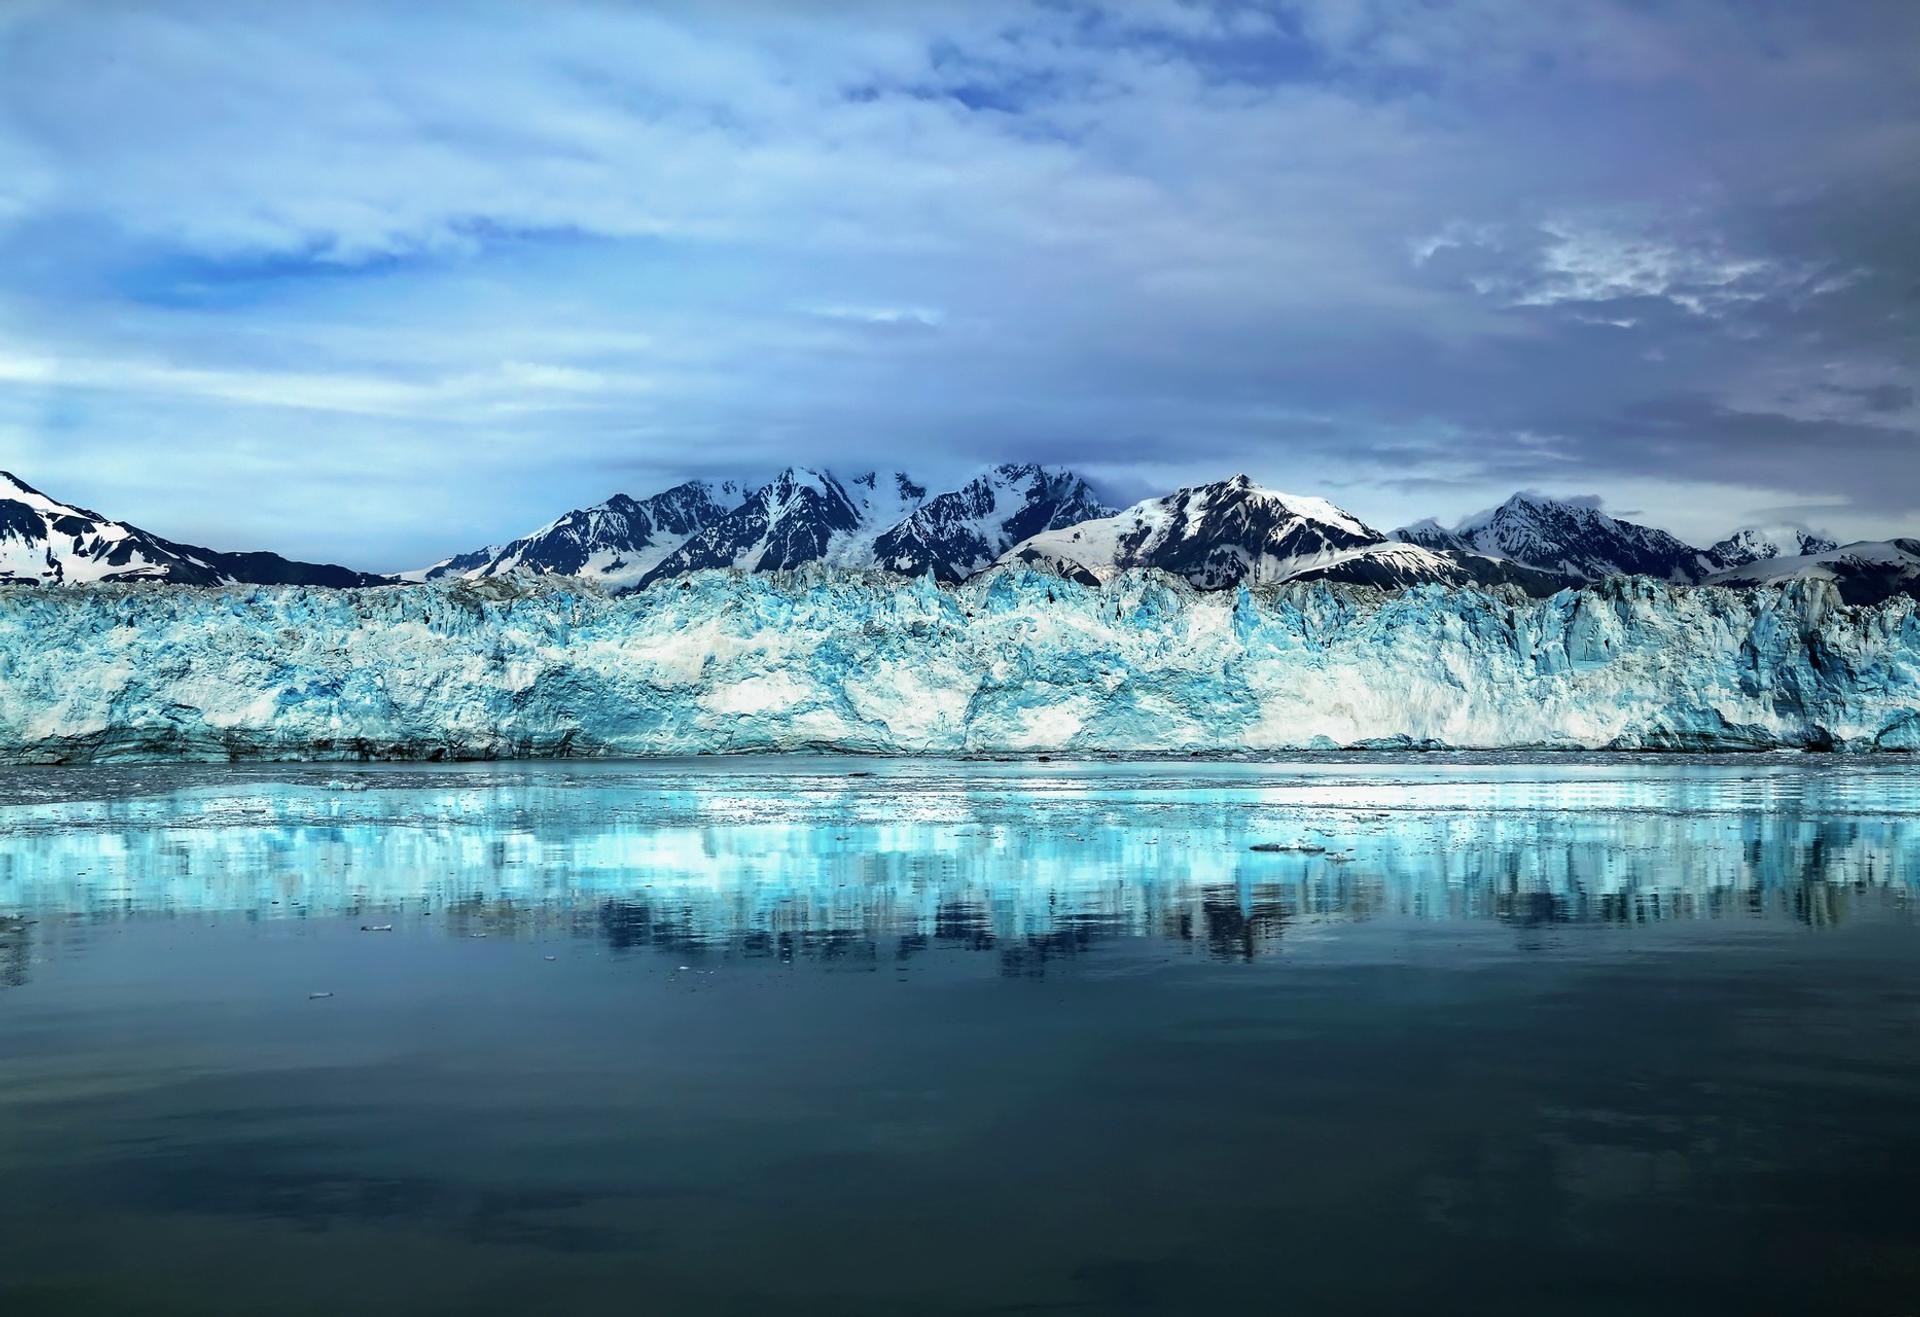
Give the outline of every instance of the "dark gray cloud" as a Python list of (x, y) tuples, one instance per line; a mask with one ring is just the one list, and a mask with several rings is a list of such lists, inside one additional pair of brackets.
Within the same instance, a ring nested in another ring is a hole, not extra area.
[(978, 2), (495, 6), (140, 4), (15, 4), (0, 22), (0, 462), (61, 493), (180, 537), (396, 566), (523, 530), (567, 506), (700, 473), (755, 476), (790, 461), (908, 467), (934, 483), (1006, 457), (1077, 463), (1122, 498), (1236, 470), (1336, 497), (1376, 524), (1470, 512), (1522, 487), (1594, 494), (1699, 539), (1785, 507), (1850, 536), (1920, 530), (1920, 247), (1920, 7), (1897, 0), (1812, 5), (1571, 0), (1302, 0), (1275, 4)]

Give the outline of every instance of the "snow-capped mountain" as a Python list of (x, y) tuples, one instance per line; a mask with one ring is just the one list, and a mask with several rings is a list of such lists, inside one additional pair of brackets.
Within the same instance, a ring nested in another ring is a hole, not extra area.
[(1225, 481), (1183, 489), (1114, 514), (1033, 535), (1002, 554), (999, 563), (1032, 567), (1087, 584), (1098, 584), (1126, 568), (1157, 567), (1204, 589), (1300, 581), (1329, 581), (1396, 589), (1421, 584), (1514, 585), (1530, 595), (1545, 596), (1576, 583), (1570, 576), (1466, 550), (1436, 549), (1393, 541), (1325, 499), (1283, 493), (1258, 486), (1243, 474)]
[(1764, 585), (1805, 577), (1833, 581), (1848, 603), (1872, 602), (1920, 590), (1920, 539), (1864, 542), (1843, 547), (1803, 526), (1746, 527), (1702, 550), (1659, 530), (1608, 516), (1588, 504), (1523, 493), (1450, 529), (1430, 519), (1397, 529), (1389, 538), (1326, 499), (1265, 489), (1244, 476), (1183, 489), (1113, 513), (1073, 471), (1030, 464), (1003, 464), (934, 497), (903, 473), (866, 473), (846, 480), (826, 470), (793, 467), (751, 492), (731, 482), (691, 481), (639, 500), (623, 495), (568, 513), (529, 535), (392, 577), (290, 560), (275, 554), (223, 552), (179, 543), (55, 500), (0, 471), (0, 581), (65, 584), (146, 579), (188, 585), (244, 583), (348, 587), (511, 575), (566, 575), (597, 581), (619, 592), (710, 567), (770, 572), (814, 563), (960, 582), (993, 566), (1029, 566), (1086, 583), (1103, 583), (1127, 568), (1159, 568), (1203, 589), (1299, 581), (1357, 584), (1392, 590), (1423, 584), (1514, 586), (1534, 597), (1613, 576), (1646, 574), (1677, 584)]
[(571, 511), (540, 529), (510, 543), (452, 557), (421, 571), (403, 574), (410, 580), (431, 580), (452, 576), (475, 578), (519, 572), (581, 576), (617, 589), (632, 586), (701, 529), (722, 519), (741, 502), (742, 488), (732, 482), (690, 481), (640, 500), (621, 493), (596, 506)]
[(80, 507), (60, 503), (7, 472), (0, 472), (0, 582), (23, 582), (55, 585), (148, 580), (190, 585), (251, 584), (285, 584), (358, 587), (390, 583), (394, 579), (331, 565), (296, 562), (268, 552), (226, 552), (175, 542)]
[(941, 581), (957, 581), (990, 564), (1006, 548), (1031, 533), (1110, 513), (1081, 478), (1065, 469), (1010, 464), (993, 468), (958, 489), (929, 498), (925, 487), (902, 473), (867, 473), (844, 479), (822, 469), (790, 468), (765, 485), (745, 492), (737, 484), (693, 481), (641, 500), (619, 495), (598, 506), (573, 511), (522, 539), (449, 558), (403, 577), (411, 581), (524, 573), (572, 575), (595, 579), (619, 591), (709, 567), (780, 571), (816, 561), (853, 569), (877, 567), (910, 576), (932, 571)]
[(1795, 580), (1812, 579), (1832, 581), (1846, 604), (1874, 604), (1902, 594), (1920, 598), (1920, 539), (1902, 538), (1885, 541), (1862, 541), (1816, 553), (1794, 556), (1777, 556), (1756, 561), (1707, 577), (1706, 584), (1730, 586), (1778, 586)]
[(1614, 518), (1586, 504), (1521, 492), (1492, 510), (1469, 518), (1449, 530), (1430, 517), (1392, 531), (1392, 538), (1432, 549), (1479, 552), (1590, 581), (1617, 575), (1646, 575), (1677, 583), (1697, 583), (1716, 573), (1756, 562), (1825, 552), (1836, 547), (1835, 542), (1802, 526), (1755, 526), (1740, 529), (1705, 549), (1697, 548), (1664, 531)]
[(932, 571), (939, 581), (957, 582), (985, 568), (1013, 545), (1039, 533), (1113, 515), (1081, 477), (1068, 470), (1028, 464), (1003, 464), (987, 471), (956, 490), (935, 495), (877, 538), (872, 547), (873, 566), (915, 577)]
[(1202, 589), (1283, 581), (1342, 553), (1382, 542), (1385, 537), (1327, 500), (1278, 492), (1258, 486), (1243, 474), (1227, 480), (1183, 489), (1162, 497), (1145, 500), (1116, 514), (1036, 534), (1009, 549), (999, 561), (1040, 567), (1066, 576), (1103, 580), (1128, 567), (1154, 567), (1182, 577)]
[(1836, 542), (1801, 526), (1743, 527), (1701, 551), (1708, 574), (1767, 560), (1822, 554), (1839, 547)]
[(782, 570), (817, 561), (850, 568), (872, 565), (874, 541), (924, 503), (927, 490), (902, 473), (866, 473), (844, 481), (827, 471), (793, 467), (749, 495), (741, 505), (703, 528), (643, 575), (640, 585), (706, 568), (734, 568), (755, 571)]
[(1613, 518), (1588, 505), (1520, 492), (1490, 511), (1468, 518), (1449, 531), (1430, 518), (1395, 530), (1392, 538), (1431, 549), (1477, 552), (1588, 580), (1617, 575), (1645, 575), (1682, 583), (1697, 580), (1702, 571), (1701, 551), (1661, 530)]

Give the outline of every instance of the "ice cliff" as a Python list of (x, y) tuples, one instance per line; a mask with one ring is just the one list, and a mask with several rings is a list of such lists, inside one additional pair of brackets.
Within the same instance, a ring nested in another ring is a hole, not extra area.
[(1093, 587), (1014, 567), (954, 586), (814, 568), (771, 575), (708, 571), (619, 598), (571, 582), (494, 580), (353, 591), (284, 586), (183, 591), (152, 586), (0, 587), (0, 758), (21, 762), (144, 758), (467, 757), (672, 754), (820, 747), (869, 752), (1244, 751), (1361, 746), (1920, 749), (1920, 607), (1912, 598), (1847, 608), (1826, 581), (1797, 582), (1777, 591), (1690, 588), (1625, 578), (1543, 599), (1428, 585), (1395, 594), (1326, 583), (1204, 594), (1160, 573), (1129, 572)]

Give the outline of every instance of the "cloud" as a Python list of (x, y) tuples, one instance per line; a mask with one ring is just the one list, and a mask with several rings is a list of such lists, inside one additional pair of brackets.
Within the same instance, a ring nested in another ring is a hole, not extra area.
[(937, 309), (922, 307), (870, 306), (852, 306), (841, 304), (830, 304), (808, 308), (809, 313), (831, 320), (856, 322), (860, 324), (885, 327), (906, 327), (937, 328), (945, 321), (945, 314)]
[(1604, 217), (1586, 219), (1561, 215), (1545, 219), (1528, 229), (1452, 223), (1413, 244), (1413, 260), (1420, 266), (1449, 261), (1466, 271), (1465, 281), (1475, 292), (1514, 307), (1553, 307), (1565, 304), (1587, 304), (1575, 312), (1581, 322), (1631, 329), (1638, 321), (1629, 316), (1594, 314), (1590, 307), (1653, 298), (1696, 316), (1721, 318), (1742, 304), (1818, 297), (1842, 291), (1859, 276), (1859, 271), (1834, 271), (1818, 265), (1794, 264), (1728, 250), (1726, 240), (1706, 225), (1691, 234), (1669, 235), (1610, 224)]
[[(906, 454), (931, 483), (1005, 457), (1073, 461), (1131, 491), (1247, 468), (1292, 488), (1335, 489), (1377, 524), (1471, 511), (1521, 486), (1664, 479), (1715, 523), (1799, 499), (1840, 499), (1831, 521), (1877, 530), (1912, 514), (1919, 268), (1906, 221), (1920, 198), (1920, 113), (1908, 65), (1920, 39), (1911, 5), (1784, 7), (1396, 0), (1119, 4), (982, 0), (819, 7), (774, 3), (424, 7), (360, 0), (324, 8), (100, 3), (10, 7), (0, 32), (0, 461), (56, 491), (188, 539), (272, 543), (307, 515), (311, 471), (360, 490), (360, 471), (403, 488), (359, 493), (311, 546), (365, 566), (392, 566), (511, 534), (626, 485), (704, 473), (754, 476), (794, 459), (870, 467)], [(163, 445), (179, 488), (156, 481), (142, 452)], [(1817, 446), (1824, 460), (1792, 468), (1793, 445)]]

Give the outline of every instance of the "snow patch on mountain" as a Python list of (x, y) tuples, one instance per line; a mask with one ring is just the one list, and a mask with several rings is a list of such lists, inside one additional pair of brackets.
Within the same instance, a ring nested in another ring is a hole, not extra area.
[(1293, 582), (1322, 581), (1371, 586), (1382, 590), (1402, 590), (1425, 584), (1484, 587), (1512, 586), (1527, 594), (1542, 597), (1581, 583), (1572, 577), (1465, 550), (1433, 550), (1418, 544), (1388, 540), (1346, 551), (1296, 570), (1284, 579)]
[(903, 472), (884, 473), (866, 472), (848, 479), (842, 486), (856, 513), (856, 527), (835, 537), (821, 559), (827, 563), (854, 568), (871, 567), (875, 561), (875, 542), (889, 529), (896, 526), (923, 506), (928, 496), (927, 488), (911, 479)]

